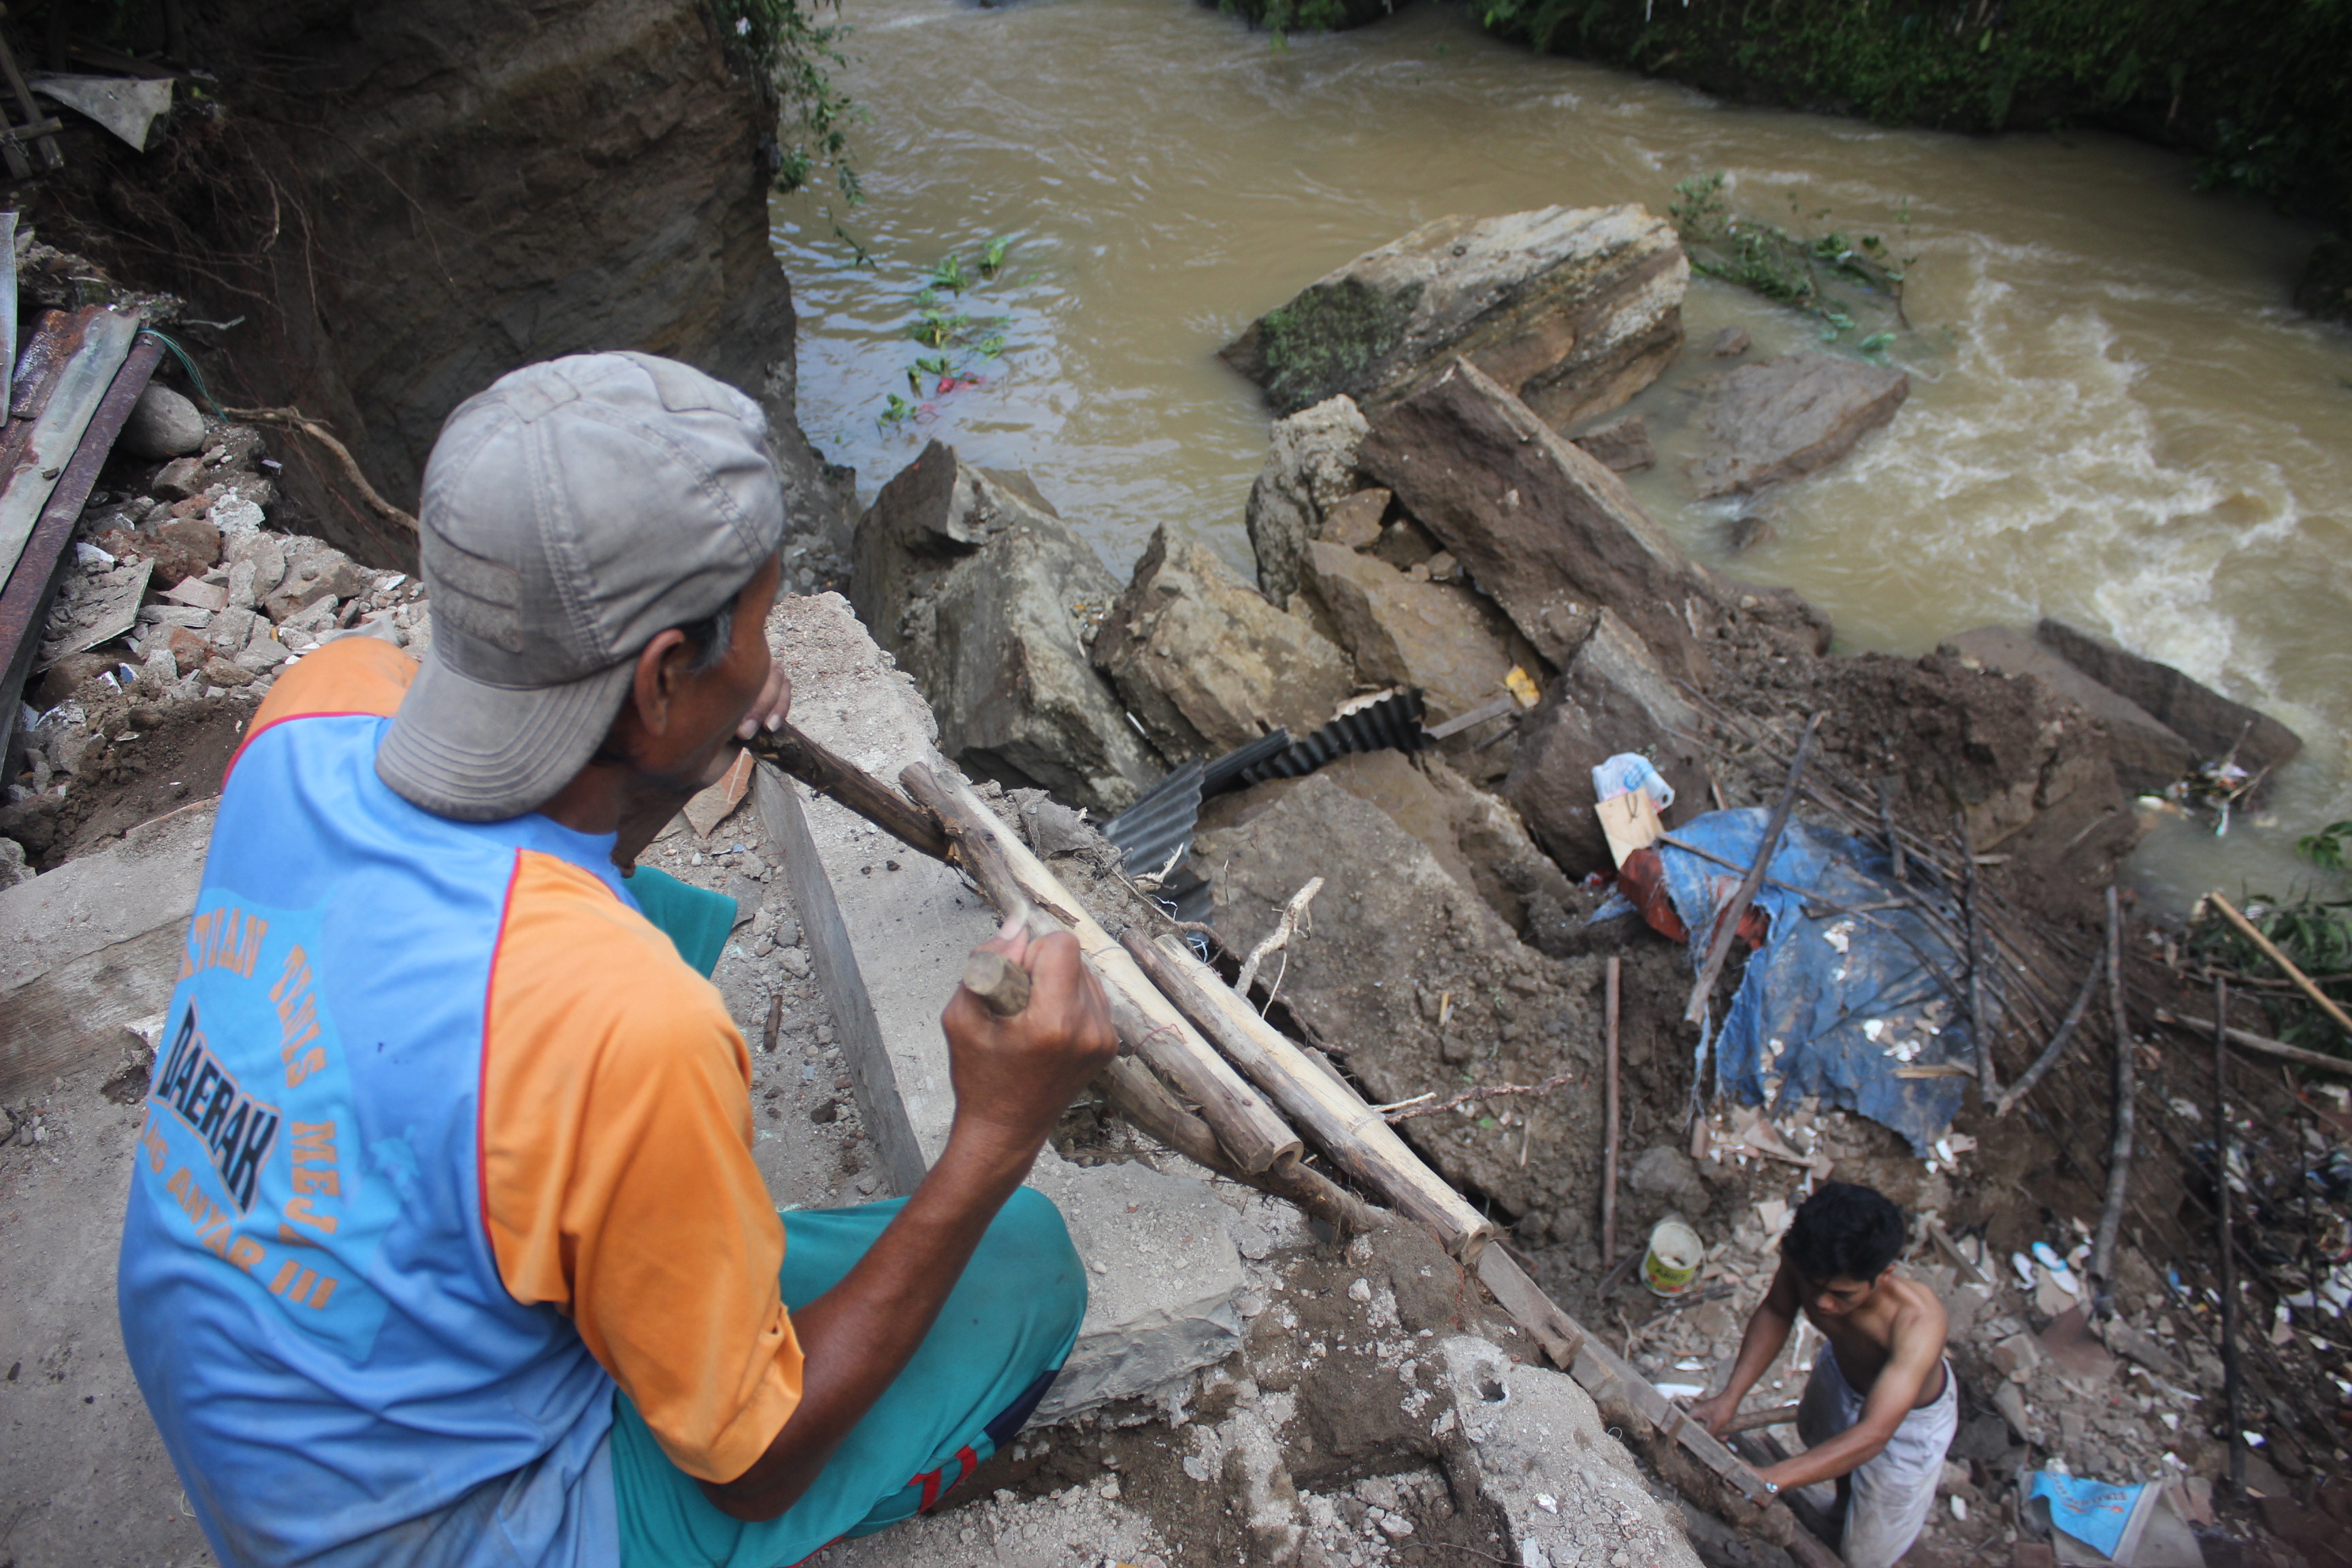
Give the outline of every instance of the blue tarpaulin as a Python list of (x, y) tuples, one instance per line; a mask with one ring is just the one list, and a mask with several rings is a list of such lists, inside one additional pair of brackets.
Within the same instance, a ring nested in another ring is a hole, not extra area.
[[(1966, 963), (1917, 907), (1874, 907), (1940, 896), (1896, 883), (1885, 855), (1865, 841), (1791, 820), (1785, 827), (1754, 904), (1770, 917), (1766, 944), (1750, 956), (1734, 1001), (1713, 1042), (1717, 1088), (1745, 1103), (1775, 1106), (1809, 1095), (1877, 1121), (1904, 1135), (1923, 1157), (1945, 1132), (1963, 1099), (1963, 1077), (1897, 1078), (1898, 1067), (1973, 1063), (1973, 1047), (1965, 1008), (1952, 986), (1965, 983)], [(1705, 814), (1674, 831), (1673, 837), (1732, 863), (1728, 866), (1659, 843), (1667, 894), (1689, 931), (1693, 968), (1702, 965), (1718, 909), (1729, 900), (1759, 846), (1768, 813), (1753, 808)], [(1958, 910), (1941, 907), (1945, 928), (1958, 929)]]

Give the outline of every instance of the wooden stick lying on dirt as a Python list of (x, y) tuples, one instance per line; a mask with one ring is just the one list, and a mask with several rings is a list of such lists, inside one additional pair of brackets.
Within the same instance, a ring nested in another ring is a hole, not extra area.
[(747, 749), (915, 849), (936, 859), (948, 860), (950, 847), (936, 817), (787, 722), (780, 731), (759, 731), (747, 744)]
[(2127, 1191), (2134, 1150), (2137, 1086), (2135, 1051), (2125, 1001), (2125, 986), (2122, 973), (2123, 918), (2116, 889), (2111, 884), (2105, 893), (2107, 936), (2105, 963), (2116, 1041), (2114, 1133), (2104, 1205), (2095, 1234), (2089, 1268), (2091, 1293), (2088, 1304), (2094, 1316), (2104, 1316), (2112, 1307), (2113, 1253)]
[(1495, 1232), (1491, 1223), (1422, 1161), (1354, 1090), (1275, 1028), (1172, 934), (1154, 941), (1131, 928), (1125, 935), (1124, 947), (1146, 977), (1352, 1178), (1382, 1197), (1402, 1214), (1429, 1226), (1455, 1258), (1473, 1263)]
[(2241, 933), (2253, 942), (2305, 995), (2347, 1035), (2352, 1035), (2352, 1019), (2222, 894), (2215, 890), (2207, 897)]
[(1759, 1510), (1758, 1532), (1784, 1549), (1808, 1568), (1843, 1568), (1836, 1555), (1803, 1530), (1748, 1466), (1564, 1311), (1531, 1281), (1501, 1247), (1490, 1247), (1479, 1257), (1478, 1273), (1498, 1303), (1540, 1345), (1555, 1364), (1570, 1375), (1605, 1409), (1625, 1410), (1678, 1445)]
[(1601, 1260), (1604, 1269), (1615, 1262), (1617, 1174), (1620, 1140), (1620, 1047), (1621, 959), (1613, 954), (1607, 959), (1605, 973), (1604, 1030), (1605, 1034), (1604, 1130), (1601, 1222)]
[(2074, 1038), (2105, 968), (2105, 953), (2095, 957), (2093, 963), (2060, 1026), (2040, 1056), (2021, 1077), (2001, 1092), (1993, 1107), (1996, 1121), (2001, 1118), (2054, 1068)]
[[(2293, 1047), (2274, 1039), (2233, 1027), (2224, 1027), (2221, 1032), (2230, 1042), (2240, 1047), (2304, 1067), (2352, 1078), (2352, 1060)], [(2153, 1015), (2158, 1022), (2204, 1037), (2211, 1037), (2215, 1028), (2214, 1021), (2158, 1010)]]
[[(1326, 883), (1320, 876), (1309, 879), (1286, 903), (1275, 931), (1253, 948), (1243, 962), (1234, 988), (1246, 997), (1263, 961), (1276, 952), (1286, 949), (1308, 905)], [(1272, 994), (1270, 987), (1268, 1000), (1270, 1006)]]
[(1705, 1016), (1715, 983), (1721, 973), (1737, 929), (1766, 876), (1779, 839), (1790, 814), (1822, 715), (1816, 713), (1809, 721), (1801, 738), (1782, 795), (1769, 818), (1754, 860), (1732, 899), (1717, 915), (1713, 938), (1685, 1010), (1685, 1023), (1696, 1026)]
[(951, 845), (954, 861), (1000, 910), (1011, 917), (1034, 904), (1072, 931), (1103, 988), (1122, 1044), (1164, 1076), (1191, 1100), (1241, 1170), (1255, 1173), (1301, 1152), (1300, 1139), (1201, 1037), (1053, 874), (1011, 835), (961, 779), (942, 779), (919, 763), (904, 769), (899, 779), (914, 801), (937, 816)]

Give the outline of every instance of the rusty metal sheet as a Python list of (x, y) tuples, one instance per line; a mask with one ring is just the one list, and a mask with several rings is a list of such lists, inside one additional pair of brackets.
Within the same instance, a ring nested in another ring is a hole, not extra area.
[(18, 283), (16, 268), (16, 244), (18, 214), (12, 212), (0, 213), (0, 422), (10, 416), (10, 384), (16, 356), (18, 313)]
[(101, 310), (91, 314), (84, 324), (80, 344), (58, 377), (22, 455), (0, 481), (0, 574), (11, 574), (61, 475), (75, 458), (93, 416), (124, 363), (139, 329), (139, 317)]
[(79, 346), (83, 327), (97, 310), (93, 306), (69, 314), (57, 310), (42, 312), (19, 358), (10, 368), (12, 385), (10, 403), (12, 420), (31, 420), (38, 416), (58, 374)]
[(74, 525), (134, 404), (146, 387), (163, 352), (161, 342), (152, 335), (141, 334), (89, 420), (79, 445), (54, 485), (31, 535), (0, 592), (0, 760), (10, 753), (24, 687), (40, 636), (60, 562), (68, 555)]

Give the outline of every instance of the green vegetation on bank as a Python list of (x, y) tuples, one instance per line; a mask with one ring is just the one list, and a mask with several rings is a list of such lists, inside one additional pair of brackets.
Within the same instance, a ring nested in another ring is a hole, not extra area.
[[(773, 188), (785, 195), (804, 192), (830, 178), (845, 209), (864, 202), (862, 182), (850, 158), (849, 129), (866, 115), (835, 83), (833, 73), (848, 63), (842, 48), (852, 30), (840, 17), (841, 0), (708, 0), (710, 15), (725, 47), (778, 111)], [(871, 265), (871, 258), (836, 218), (832, 228), (859, 263)]]
[(1733, 210), (1725, 193), (1727, 174), (1721, 172), (1678, 181), (1668, 209), (1693, 269), (1752, 291), (1817, 320), (1824, 341), (1832, 342), (1859, 326), (1866, 329), (1857, 346), (1866, 354), (1881, 353), (1893, 341), (1893, 328), (1909, 328), (1901, 305), (1906, 270), (1916, 258), (1896, 258), (1877, 234), (1832, 231), (1809, 240), (1774, 224)]
[[(2243, 904), (2246, 915), (2320, 990), (2342, 1005), (2352, 1005), (2352, 821), (2340, 821), (2300, 839), (2297, 850), (2334, 885), (2332, 898), (2324, 888), (2303, 888), (2284, 900), (2250, 890)], [(2297, 989), (2256, 945), (2221, 919), (2208, 913), (2191, 934), (2190, 952), (2260, 1003), (2277, 1037), (2293, 1045), (2341, 1056), (2352, 1055), (2352, 1041)]]
[(1976, 132), (2103, 124), (2192, 153), (2203, 184), (2248, 190), (2336, 222), (2352, 216), (2352, 0), (1473, 0), (1486, 27), (1535, 47), (1666, 76), (1727, 98), (1855, 115), (1878, 121)]

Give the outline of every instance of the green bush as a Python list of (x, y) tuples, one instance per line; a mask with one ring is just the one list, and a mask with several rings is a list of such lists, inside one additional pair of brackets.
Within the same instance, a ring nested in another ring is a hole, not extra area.
[(1674, 78), (1725, 97), (1857, 115), (1877, 121), (1975, 132), (2101, 123), (2196, 153), (2200, 184), (2242, 188), (2334, 220), (2352, 214), (2352, 0), (2250, 0), (2224, 6), (2203, 0), (1476, 0), (1486, 27), (1535, 47)]

